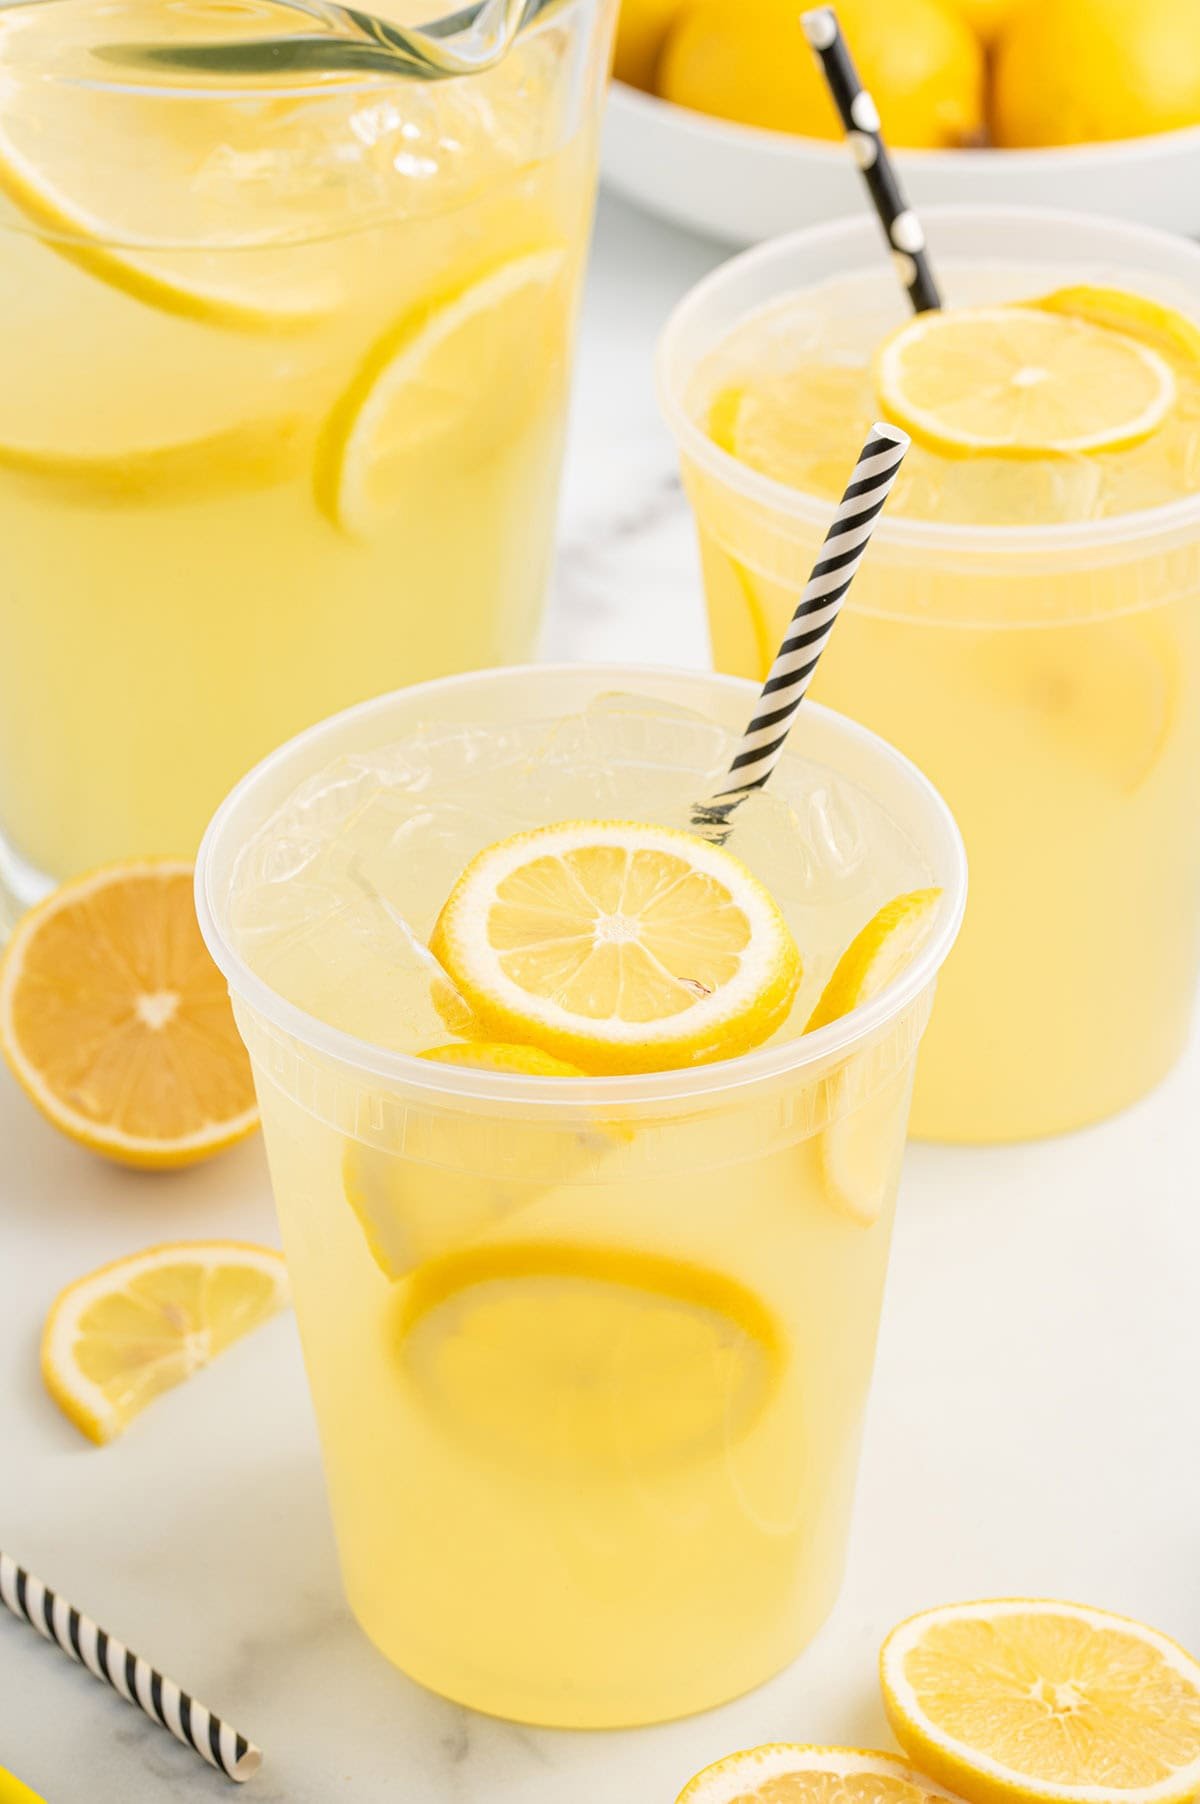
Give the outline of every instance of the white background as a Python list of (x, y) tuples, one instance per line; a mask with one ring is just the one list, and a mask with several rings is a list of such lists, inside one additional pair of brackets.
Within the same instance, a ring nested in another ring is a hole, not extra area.
[[(91, 1449), (54, 1409), (37, 1376), (37, 1341), (44, 1309), (61, 1286), (100, 1262), (160, 1240), (227, 1235), (276, 1240), (260, 1145), (168, 1179), (121, 1174), (62, 1141), (0, 1076), (0, 1544), (263, 1745), (267, 1762), (245, 1797), (262, 1804), (669, 1804), (692, 1771), (733, 1748), (773, 1738), (890, 1746), (873, 1672), (879, 1640), (899, 1617), (938, 1601), (1005, 1593), (1060, 1595), (1138, 1615), (1200, 1650), (1200, 1128), (1197, 1050), (1154, 1097), (1105, 1127), (1036, 1146), (982, 1152), (913, 1147), (908, 1156), (846, 1587), (829, 1626), (790, 1672), (741, 1703), (679, 1725), (613, 1736), (543, 1733), (474, 1716), (419, 1690), (381, 1661), (352, 1625), (341, 1599), (293, 1320), (281, 1318), (151, 1410), (112, 1448)], [(583, 329), (555, 605), (546, 649), (555, 655), (702, 663), (707, 652), (690, 528), (650, 386), (653, 341), (670, 305), (721, 253), (603, 202)], [(52, 1804), (161, 1804), (232, 1796), (227, 1784), (8, 1617), (0, 1621), (0, 1759)]]

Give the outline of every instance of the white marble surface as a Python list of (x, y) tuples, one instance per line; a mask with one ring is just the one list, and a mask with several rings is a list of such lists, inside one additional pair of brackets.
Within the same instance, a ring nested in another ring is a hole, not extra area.
[[(37, 1373), (37, 1333), (46, 1304), (62, 1284), (101, 1261), (164, 1238), (222, 1235), (275, 1239), (266, 1174), (258, 1144), (173, 1180), (142, 1179), (102, 1167), (63, 1141), (0, 1079), (0, 1543), (263, 1744), (267, 1763), (245, 1796), (269, 1804), (666, 1804), (695, 1769), (736, 1746), (781, 1737), (889, 1745), (872, 1669), (879, 1638), (899, 1616), (940, 1599), (1013, 1592), (1066, 1595), (1136, 1614), (1200, 1648), (1200, 1408), (1199, 1046), (1157, 1095), (1122, 1118), (1082, 1135), (1027, 1148), (974, 1153), (915, 1147), (909, 1155), (845, 1593), (829, 1625), (796, 1667), (757, 1694), (717, 1713), (660, 1729), (613, 1735), (542, 1733), (474, 1716), (422, 1692), (389, 1668), (358, 1634), (342, 1605), (293, 1321), (281, 1318), (147, 1414), (121, 1444), (102, 1452), (85, 1445), (45, 1398)], [(649, 386), (653, 337), (669, 304), (719, 253), (605, 203), (586, 313), (551, 652), (700, 663), (705, 647), (689, 528)], [(225, 1783), (10, 1619), (0, 1620), (0, 1760), (54, 1804), (164, 1804), (229, 1796)]]

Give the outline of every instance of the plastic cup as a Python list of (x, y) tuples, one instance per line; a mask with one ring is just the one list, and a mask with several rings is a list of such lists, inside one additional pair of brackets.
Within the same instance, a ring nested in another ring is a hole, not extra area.
[[(1108, 1115), (1151, 1089), (1175, 1062), (1188, 1033), (1200, 951), (1200, 844), (1195, 801), (1200, 770), (1200, 494), (1167, 506), (1084, 524), (977, 527), (883, 516), (814, 681), (813, 693), (887, 737), (927, 772), (945, 796), (964, 832), (972, 871), (972, 903), (922, 1054), (911, 1118), (914, 1134), (954, 1141), (1010, 1140), (1065, 1131)], [(760, 476), (714, 445), (687, 411), (687, 391), (699, 364), (743, 318), (772, 300), (849, 272), (877, 268), (881, 296), (892, 295), (899, 324), (906, 304), (880, 248), (877, 221), (868, 217), (789, 235), (731, 261), (692, 291), (676, 311), (660, 346), (660, 398), (676, 435), (699, 536), (717, 666), (761, 679), (829, 519), (830, 504)], [(935, 269), (973, 264), (1053, 266), (1060, 282), (1108, 284), (1164, 301), (1200, 321), (1200, 248), (1177, 238), (1100, 219), (1025, 209), (930, 209), (925, 221)], [(1004, 298), (1021, 289), (1006, 272)]]
[(660, 670), (569, 666), (502, 670), (422, 685), (359, 707), (301, 735), (253, 771), (219, 809), (201, 848), (196, 892), (203, 935), (227, 978), (251, 1057), (316, 1412), (347, 1597), (366, 1634), (407, 1674), (459, 1702), (514, 1719), (570, 1726), (611, 1726), (665, 1719), (718, 1703), (756, 1684), (794, 1658), (828, 1612), (839, 1588), (916, 1053), (939, 969), (959, 926), (966, 880), (961, 841), (942, 801), (912, 765), (867, 731), (817, 706), (805, 708), (796, 748), (858, 781), (902, 824), (946, 895), (932, 936), (900, 977), (864, 1007), (812, 1035), (712, 1066), (633, 1078), (531, 1078), (439, 1065), (358, 1041), (291, 1006), (242, 960), (229, 927), (239, 854), (293, 789), (340, 754), (361, 754), (429, 725), (546, 720), (618, 688), (694, 708), (738, 729), (754, 700), (748, 683)]

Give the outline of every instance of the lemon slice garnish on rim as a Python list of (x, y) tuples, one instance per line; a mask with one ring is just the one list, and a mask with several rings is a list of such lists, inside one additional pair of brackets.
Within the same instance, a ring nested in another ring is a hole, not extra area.
[(881, 408), (919, 442), (949, 455), (988, 454), (1030, 458), (1058, 454), (1084, 454), (1128, 448), (1148, 438), (1165, 420), (1176, 398), (1176, 382), (1168, 362), (1155, 350), (1126, 333), (1032, 305), (924, 311), (886, 338), (875, 355), (874, 376)]
[(733, 854), (682, 831), (627, 822), (582, 821), (554, 824), (514, 836), (482, 851), (460, 876), (436, 923), (429, 947), (489, 1033), (506, 1040), (532, 1044), (593, 1074), (646, 1072), (688, 1066), (738, 1055), (765, 1040), (787, 1014), (801, 974), (801, 959), (783, 916), (766, 889)]
[[(818, 1155), (827, 1197), (837, 1211), (864, 1227), (878, 1221), (896, 1183), (906, 1130), (911, 1073), (907, 1068), (896, 1074), (876, 1073), (869, 1051), (849, 1061), (846, 1071), (847, 1110), (820, 1134)], [(807, 1024), (806, 1032), (825, 1026), (876, 996), (910, 964), (934, 926), (942, 891), (932, 887), (901, 895), (882, 907), (854, 939), (837, 964)]]
[(681, 1793), (675, 1804), (927, 1804), (930, 1799), (946, 1799), (947, 1793), (904, 1760), (888, 1753), (846, 1748), (775, 1743), (745, 1750), (726, 1757), (698, 1774)]
[(1014, 1598), (932, 1608), (900, 1625), (885, 1641), (880, 1659), (884, 1704), (895, 1735), (920, 1767), (975, 1804), (1178, 1804), (1200, 1791), (1200, 1663), (1169, 1638), (1132, 1620), (1091, 1608), (1048, 1600)]
[(428, 298), (403, 314), (371, 349), (327, 422), (318, 459), (315, 488), (320, 506), (334, 522), (355, 536), (368, 537), (393, 516), (403, 501), (413, 462), (449, 450), (457, 463), (481, 460), (516, 432), (527, 417), (549, 366), (554, 363), (553, 328), (559, 313), (550, 300), (569, 263), (563, 246), (551, 246), (512, 258), (456, 290)]
[(48, 1313), (42, 1339), (42, 1371), (51, 1395), (75, 1425), (97, 1444), (112, 1440), (155, 1397), (178, 1384), (286, 1305), (290, 1293), (282, 1255), (270, 1248), (229, 1241), (200, 1241), (163, 1245), (119, 1260), (75, 1282), (60, 1294)]

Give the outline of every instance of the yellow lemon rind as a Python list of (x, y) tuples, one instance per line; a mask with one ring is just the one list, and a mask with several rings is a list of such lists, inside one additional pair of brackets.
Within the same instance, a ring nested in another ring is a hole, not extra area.
[(1178, 1642), (1130, 1618), (1068, 1601), (1027, 1598), (976, 1600), (921, 1612), (899, 1624), (886, 1638), (880, 1652), (880, 1680), (886, 1715), (900, 1744), (919, 1767), (970, 1804), (1130, 1804), (1186, 1804), (1200, 1790), (1200, 1751), (1188, 1765), (1156, 1785), (1132, 1790), (1090, 1781), (1068, 1786), (1017, 1772), (939, 1731), (921, 1708), (904, 1673), (904, 1661), (927, 1627), (954, 1620), (975, 1619), (985, 1622), (1004, 1615), (1042, 1615), (1074, 1618), (1102, 1631), (1106, 1629), (1133, 1636), (1158, 1653), (1166, 1663), (1190, 1681), (1200, 1699), (1200, 1664)]
[(748, 1804), (755, 1794), (755, 1787), (781, 1777), (806, 1773), (843, 1776), (859, 1774), (883, 1777), (912, 1785), (930, 1797), (947, 1798), (952, 1795), (900, 1756), (874, 1750), (787, 1743), (770, 1743), (731, 1754), (699, 1772), (677, 1797), (676, 1804)]

